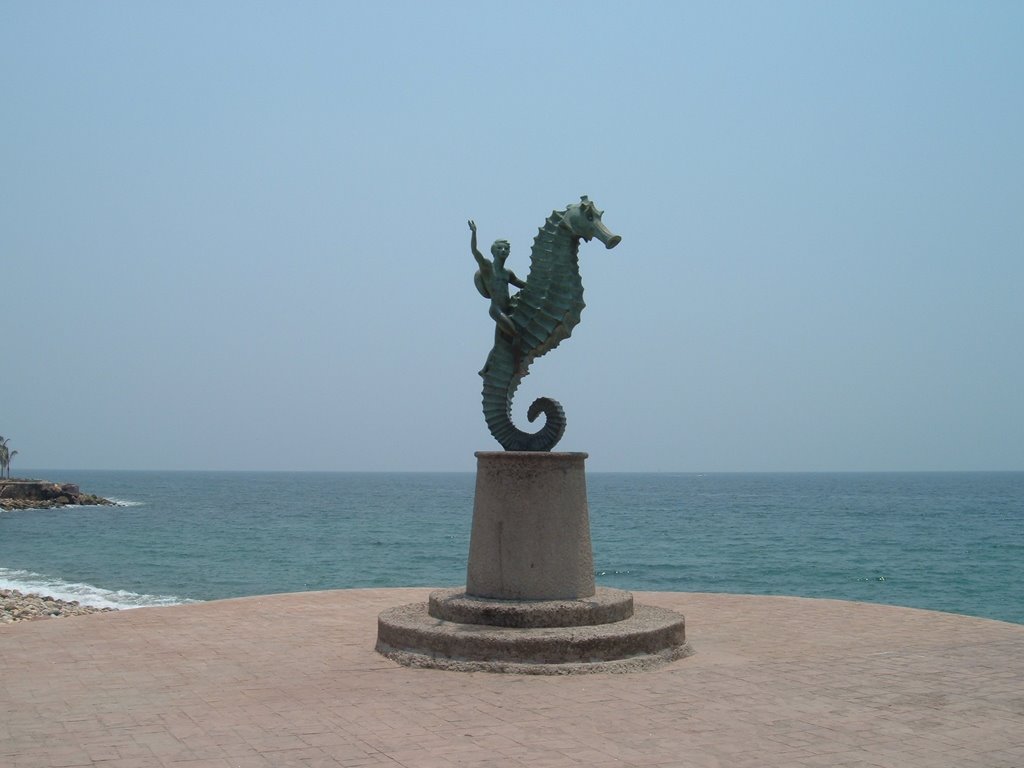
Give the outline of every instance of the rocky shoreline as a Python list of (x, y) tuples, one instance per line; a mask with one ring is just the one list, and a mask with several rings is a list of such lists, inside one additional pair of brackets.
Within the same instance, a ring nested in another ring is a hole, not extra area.
[[(115, 505), (111, 500), (82, 492), (76, 484), (16, 478), (0, 480), (0, 510), (44, 509), (74, 505)], [(0, 589), (0, 626), (20, 621), (75, 616), (112, 611), (116, 609), (85, 606), (76, 601), (67, 601), (35, 593), (25, 593), (12, 589)]]
[(0, 480), (0, 509), (10, 510), (17, 509), (44, 509), (74, 505), (114, 505), (115, 503), (107, 499), (86, 493), (82, 493), (78, 485), (69, 483), (54, 483), (47, 481), (23, 479)]
[(84, 606), (75, 601), (66, 601), (33, 593), (25, 593), (11, 589), (0, 589), (0, 625), (8, 624), (20, 621), (68, 617), (113, 611), (117, 609)]

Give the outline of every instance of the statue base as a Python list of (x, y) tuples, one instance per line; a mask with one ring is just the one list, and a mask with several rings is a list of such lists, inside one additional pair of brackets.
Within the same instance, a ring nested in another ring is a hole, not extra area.
[(574, 599), (592, 597), (595, 593), (595, 584), (584, 466), (587, 453), (519, 452), (476, 452), (478, 462), (466, 589), (467, 594), (477, 597), (512, 600)]
[(685, 618), (673, 611), (635, 604), (630, 592), (595, 587), (584, 468), (585, 453), (511, 452), (477, 452), (478, 466), (466, 588), (433, 591), (427, 604), (411, 604), (387, 610), (379, 614), (377, 651), (404, 665), (455, 670), (551, 674), (637, 671), (681, 658), (692, 652), (685, 639)]

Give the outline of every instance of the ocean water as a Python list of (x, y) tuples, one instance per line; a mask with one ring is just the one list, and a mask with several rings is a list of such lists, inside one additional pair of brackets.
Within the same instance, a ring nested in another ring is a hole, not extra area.
[[(837, 598), (919, 607), (1024, 623), (1024, 473), (661, 474), (588, 473), (587, 481), (597, 584), (635, 590), (704, 591)], [(39, 591), (88, 604), (131, 607), (269, 593), (356, 587), (451, 586), (464, 584), (473, 499), (473, 473), (282, 473), (57, 471), (31, 473), (119, 501), (119, 506), (0, 512), (0, 586)]]

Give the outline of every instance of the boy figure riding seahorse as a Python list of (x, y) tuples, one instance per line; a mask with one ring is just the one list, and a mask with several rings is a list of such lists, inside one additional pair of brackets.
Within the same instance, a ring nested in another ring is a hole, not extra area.
[[(502, 334), (512, 341), (518, 359), (518, 334), (512, 321), (508, 315), (510, 300), (509, 285), (524, 289), (526, 283), (517, 277), (515, 273), (505, 267), (505, 263), (510, 253), (510, 245), (507, 240), (501, 239), (495, 240), (491, 247), (492, 261), (487, 260), (480, 252), (477, 245), (477, 230), (474, 221), (470, 219), (468, 223), (471, 231), (471, 250), (480, 267), (474, 276), (474, 283), (480, 294), (491, 301), (489, 313), (496, 324), (496, 335)], [(486, 374), (489, 362), (480, 373), (481, 377)]]

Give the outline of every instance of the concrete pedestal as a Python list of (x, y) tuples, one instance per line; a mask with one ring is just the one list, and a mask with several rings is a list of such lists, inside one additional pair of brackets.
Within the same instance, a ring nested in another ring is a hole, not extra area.
[(595, 587), (584, 465), (586, 453), (477, 452), (478, 466), (466, 588), (432, 592), (428, 604), (411, 604), (390, 609), (379, 614), (377, 650), (400, 664), (453, 670), (551, 674), (637, 671), (680, 659), (692, 653), (685, 639), (685, 619), (673, 611), (635, 604), (629, 592)]
[(476, 597), (507, 600), (560, 600), (592, 597), (595, 593), (595, 584), (584, 466), (585, 453), (506, 452), (477, 452), (478, 465), (466, 587), (466, 594)]

